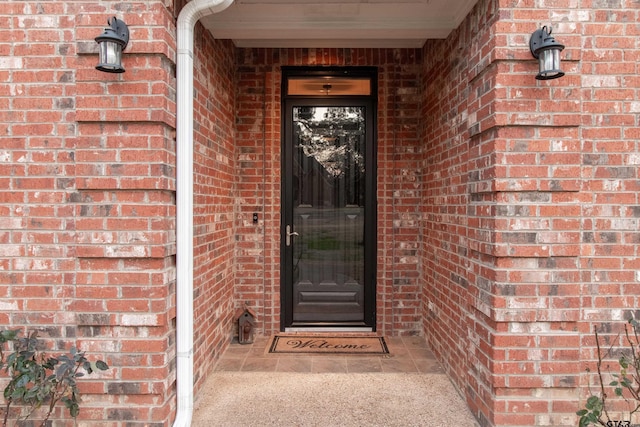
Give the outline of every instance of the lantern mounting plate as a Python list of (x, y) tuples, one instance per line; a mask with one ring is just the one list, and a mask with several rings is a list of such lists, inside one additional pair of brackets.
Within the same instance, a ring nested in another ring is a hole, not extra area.
[(118, 20), (115, 16), (108, 19), (107, 23), (109, 27), (105, 29), (103, 33), (95, 39), (98, 43), (102, 41), (113, 41), (117, 42), (122, 45), (122, 49), (124, 50), (128, 43), (130, 35), (129, 29), (125, 22), (121, 20)]
[(538, 59), (538, 55), (537, 51), (542, 44), (543, 44), (546, 31), (546, 27), (541, 28), (537, 30), (531, 35), (529, 44), (530, 50), (534, 58)]
[(561, 50), (564, 49), (564, 45), (561, 44), (555, 41), (555, 39), (551, 36), (552, 32), (552, 27), (543, 26), (532, 33), (529, 42), (530, 51), (534, 58), (538, 59), (540, 51), (545, 48), (557, 48)]

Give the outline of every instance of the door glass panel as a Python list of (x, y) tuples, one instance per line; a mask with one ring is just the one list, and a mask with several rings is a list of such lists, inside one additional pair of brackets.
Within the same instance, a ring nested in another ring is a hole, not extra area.
[(316, 107), (298, 106), (293, 109), (293, 229), (298, 235), (292, 237), (293, 261), (293, 322), (360, 322), (364, 320), (364, 222), (365, 190), (365, 107)]

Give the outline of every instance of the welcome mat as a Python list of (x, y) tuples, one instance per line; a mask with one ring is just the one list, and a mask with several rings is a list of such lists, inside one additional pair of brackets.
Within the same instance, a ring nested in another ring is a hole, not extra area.
[(342, 336), (338, 337), (312, 336), (306, 336), (294, 335), (296, 336), (275, 335), (269, 349), (269, 353), (313, 353), (336, 354), (388, 354), (389, 352), (384, 338), (380, 337), (348, 337)]

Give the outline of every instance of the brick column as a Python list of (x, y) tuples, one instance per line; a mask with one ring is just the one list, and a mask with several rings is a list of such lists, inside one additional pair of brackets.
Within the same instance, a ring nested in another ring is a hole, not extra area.
[[(109, 3), (99, 5), (84, 3), (74, 5), (75, 35), (78, 50), (75, 95), (77, 134), (75, 141), (76, 187), (73, 194), (75, 237), (74, 254), (77, 258), (77, 276), (74, 297), (67, 308), (69, 314), (75, 317), (78, 345), (92, 354), (101, 356), (111, 366), (103, 383), (92, 381), (94, 393), (107, 395), (87, 400), (80, 416), (84, 421), (104, 425), (105, 420), (167, 424), (171, 420), (174, 403), (174, 377), (172, 364), (174, 356), (175, 278), (175, 83), (174, 79), (175, 41), (173, 18), (160, 1), (130, 5), (125, 12), (112, 9)], [(95, 70), (97, 45), (92, 39), (105, 28), (107, 18), (114, 15), (126, 22), (131, 32), (131, 38), (123, 59), (125, 74), (109, 74)]]
[[(582, 204), (589, 200), (583, 192), (580, 130), (582, 105), (578, 62), (580, 42), (572, 25), (560, 25), (554, 31), (567, 46), (563, 54), (566, 77), (553, 81), (536, 81), (537, 64), (528, 50), (529, 37), (540, 21), (553, 21), (557, 10), (510, 8), (489, 0), (479, 2), (466, 20), (448, 40), (426, 45), (432, 59), (424, 75), (427, 95), (425, 132), (430, 146), (426, 153), (426, 219), (427, 254), (435, 259), (427, 261), (425, 293), (426, 331), (452, 378), (466, 392), (469, 405), (482, 425), (560, 425), (566, 422), (575, 423), (579, 378), (581, 298), (580, 269)], [(457, 204), (467, 205), (465, 210), (455, 210)]]

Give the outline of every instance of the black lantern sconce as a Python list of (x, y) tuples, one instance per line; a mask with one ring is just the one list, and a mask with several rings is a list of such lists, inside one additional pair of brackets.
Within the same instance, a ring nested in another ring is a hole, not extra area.
[(537, 30), (531, 35), (530, 42), (530, 50), (534, 58), (538, 59), (539, 63), (539, 72), (535, 78), (539, 80), (548, 80), (561, 77), (565, 74), (560, 68), (560, 52), (566, 47), (559, 43), (551, 36), (552, 29), (550, 26), (548, 32), (546, 25)]
[(127, 26), (124, 22), (114, 17), (107, 21), (109, 27), (105, 29), (103, 33), (97, 37), (95, 39), (99, 46), (99, 64), (95, 67), (98, 70), (110, 73), (122, 73), (126, 71), (122, 65), (122, 53), (129, 41), (129, 30)]

